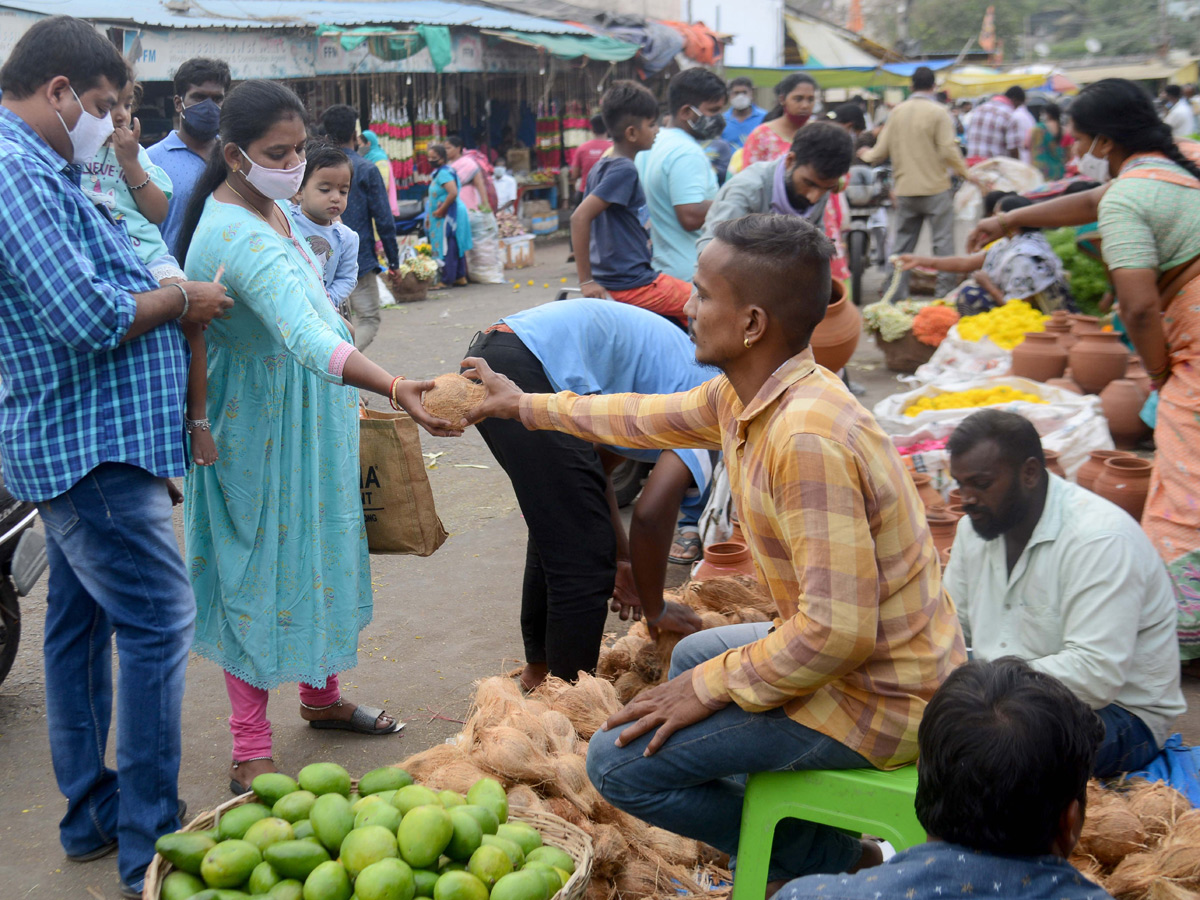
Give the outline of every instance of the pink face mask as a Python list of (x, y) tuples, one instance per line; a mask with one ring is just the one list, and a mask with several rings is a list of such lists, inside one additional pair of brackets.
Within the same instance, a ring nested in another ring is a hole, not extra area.
[(275, 169), (262, 166), (256, 163), (239, 146), (239, 151), (251, 166), (246, 176), (247, 182), (262, 195), (273, 200), (285, 200), (291, 198), (299, 191), (306, 168), (306, 161), (302, 160), (298, 165), (287, 169)]

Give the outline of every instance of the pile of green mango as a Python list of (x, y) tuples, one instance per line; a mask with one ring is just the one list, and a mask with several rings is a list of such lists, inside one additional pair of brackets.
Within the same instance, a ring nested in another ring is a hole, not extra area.
[(350, 774), (335, 763), (317, 763), (301, 769), (296, 780), (281, 773), (260, 774), (251, 784), (257, 799), (226, 811), (212, 831), (181, 831), (162, 836), (156, 843), (157, 852), (175, 867), (163, 881), (159, 900), (412, 900), (418, 896), (435, 900), (548, 900), (561, 890), (576, 866), (564, 850), (543, 844), (540, 833), (529, 824), (508, 821), (508, 801), (502, 785), (487, 777), (476, 782), (465, 796), (453, 791), (436, 792), (418, 784), (403, 769), (384, 767), (365, 774), (352, 794)]

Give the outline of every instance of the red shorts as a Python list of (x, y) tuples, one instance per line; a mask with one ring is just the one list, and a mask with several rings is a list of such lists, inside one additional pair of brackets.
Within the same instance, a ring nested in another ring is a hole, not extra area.
[(693, 288), (692, 284), (673, 277), (666, 273), (659, 273), (651, 283), (638, 288), (623, 290), (607, 290), (611, 297), (615, 300), (648, 310), (676, 320), (686, 325), (687, 318), (683, 311), (686, 304), (690, 298)]

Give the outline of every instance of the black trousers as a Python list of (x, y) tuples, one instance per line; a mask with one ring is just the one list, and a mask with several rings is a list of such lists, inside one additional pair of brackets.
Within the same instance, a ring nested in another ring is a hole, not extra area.
[[(593, 672), (596, 666), (615, 577), (616, 542), (605, 492), (606, 476), (593, 444), (558, 432), (528, 430), (518, 420), (487, 419), (477, 425), (487, 445), (511, 481), (529, 530), (521, 609), (521, 624), (526, 663), (546, 663), (551, 675), (574, 681), (579, 671)], [(483, 358), (494, 370), (509, 377), (525, 392), (554, 392), (540, 361), (513, 333), (493, 332), (475, 336), (469, 355)]]

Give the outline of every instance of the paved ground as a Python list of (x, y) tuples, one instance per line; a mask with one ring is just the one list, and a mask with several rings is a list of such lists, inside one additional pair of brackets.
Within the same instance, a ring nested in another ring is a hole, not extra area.
[[(429, 475), (450, 540), (430, 559), (374, 556), (375, 622), (362, 633), (359, 666), (343, 677), (349, 698), (383, 706), (409, 723), (399, 735), (380, 738), (310, 730), (299, 718), (295, 689), (291, 684), (273, 692), (270, 713), (275, 724), (276, 758), (281, 769), (292, 773), (311, 761), (336, 760), (356, 774), (400, 759), (454, 735), (466, 713), (474, 679), (510, 670), (521, 660), (517, 615), (526, 532), (509, 484), (474, 430), (458, 440), (423, 437), (425, 453), (440, 454)], [(25, 637), (14, 669), (0, 690), (0, 898), (34, 898), (117, 898), (115, 857), (82, 866), (64, 860), (55, 826), (65, 807), (52, 776), (43, 708), (40, 636), (45, 599), (44, 582), (23, 604)], [(538, 245), (538, 267), (520, 272), (520, 286), (473, 286), (432, 296), (428, 301), (385, 311), (381, 332), (368, 354), (391, 371), (421, 378), (455, 370), (473, 335), (506, 313), (552, 300), (562, 278), (575, 276), (565, 262), (566, 244)], [(180, 794), (195, 812), (210, 808), (229, 798), (226, 773), (229, 761), (228, 704), (219, 667), (194, 657), (188, 670)], [(853, 380), (868, 390), (862, 401), (869, 407), (898, 388), (871, 342), (863, 340), (851, 368)], [(1194, 711), (1179, 725), (1191, 741), (1200, 741), (1200, 681), (1186, 685)], [(878, 291), (876, 274), (867, 282)]]

